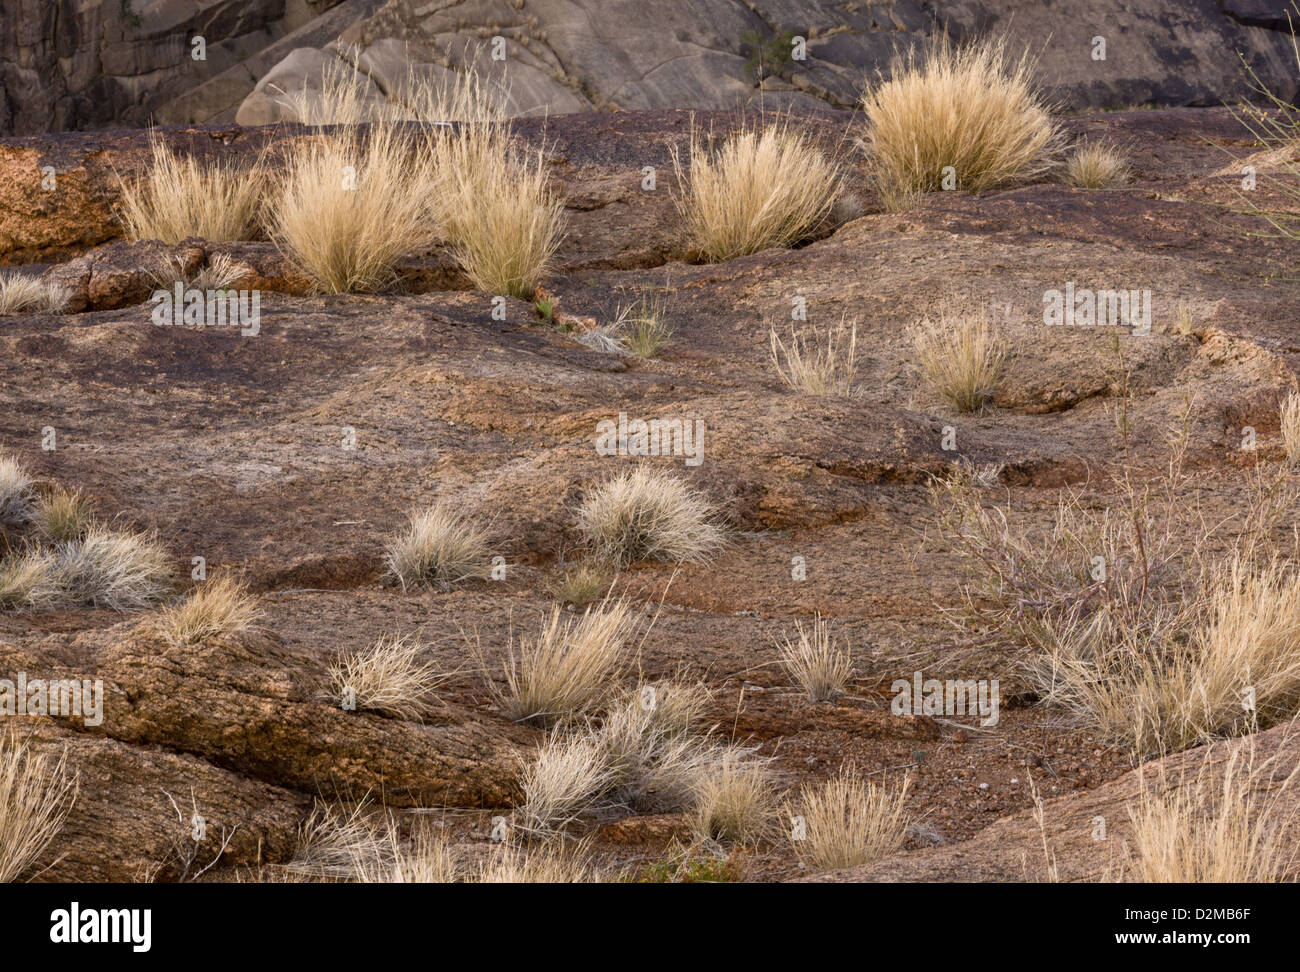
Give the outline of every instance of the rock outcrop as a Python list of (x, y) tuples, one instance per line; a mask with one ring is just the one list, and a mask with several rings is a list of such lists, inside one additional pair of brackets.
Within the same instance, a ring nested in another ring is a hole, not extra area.
[[(1052, 98), (1066, 109), (1215, 104), (1250, 94), (1238, 54), (1269, 88), (1290, 99), (1298, 87), (1284, 0), (1156, 0), (1127, 6), (1103, 0), (1061, 0), (1048, 4), (1010, 0), (966, 0), (938, 5), (918, 0), (876, 0), (864, 3), (709, 0), (688, 5), (648, 4), (635, 0), (478, 0), (449, 4), (404, 0), (284, 0), (249, 5), (213, 0), (89, 0), (72, 8), (29, 0), (0, 0), (0, 135), (122, 125), (220, 123), (260, 124), (286, 117), (278, 92), (318, 84), (323, 65), (340, 58), (366, 76), (374, 100), (392, 99), (408, 74), (435, 78), (471, 64), (508, 91), (516, 113), (539, 114), (622, 108), (729, 108), (761, 102), (767, 106), (854, 105), (866, 79), (887, 66), (894, 51), (945, 30), (959, 40), (990, 32), (1039, 55), (1040, 78)], [(804, 38), (800, 59), (792, 59), (795, 38)]]
[[(1124, 879), (1129, 857), (1134, 853), (1131, 812), (1139, 812), (1144, 796), (1157, 805), (1162, 797), (1183, 786), (1192, 786), (1212, 795), (1223, 791), (1225, 767), (1232, 766), (1232, 777), (1264, 795), (1256, 799), (1261, 806), (1300, 765), (1300, 736), (1292, 725), (1283, 725), (1246, 740), (1232, 740), (1170, 756), (1145, 765), (1092, 790), (1044, 802), (1041, 825), (1033, 809), (997, 821), (968, 841), (896, 854), (864, 866), (819, 874), (805, 880), (818, 883), (925, 882), (1103, 881)], [(1300, 836), (1300, 820), (1287, 813), (1280, 814), (1293, 839)], [(1287, 808), (1296, 800), (1293, 793), (1282, 798)]]

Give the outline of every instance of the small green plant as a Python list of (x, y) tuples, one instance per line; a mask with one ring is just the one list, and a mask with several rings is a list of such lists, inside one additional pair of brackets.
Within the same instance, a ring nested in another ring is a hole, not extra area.
[(745, 64), (745, 71), (755, 84), (760, 83), (765, 77), (774, 76), (789, 80), (793, 72), (793, 63), (792, 56), (795, 34), (793, 30), (785, 30), (766, 38), (759, 31), (746, 31), (739, 36), (742, 46), (751, 48)]
[(556, 325), (555, 313), (558, 308), (559, 298), (553, 297), (540, 297), (535, 302), (535, 309), (543, 321), (550, 325)]
[(736, 883), (744, 880), (744, 869), (733, 857), (723, 858), (688, 857), (681, 859), (669, 859), (646, 865), (632, 873), (630, 883)]

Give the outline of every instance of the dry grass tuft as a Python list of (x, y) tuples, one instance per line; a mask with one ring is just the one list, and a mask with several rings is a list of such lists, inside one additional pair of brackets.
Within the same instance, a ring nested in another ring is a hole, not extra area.
[(42, 612), (58, 606), (60, 598), (58, 563), (54, 555), (43, 551), (29, 551), (24, 553), (12, 553), (0, 561), (0, 610)]
[(543, 152), (524, 152), (509, 143), (508, 133), (502, 133), (488, 146), (474, 145), (476, 134), (460, 134), (446, 138), (466, 146), (464, 154), (450, 153), (441, 159), (434, 187), (437, 212), (457, 259), (478, 290), (495, 295), (508, 295), (530, 300), (549, 269), (550, 263), (565, 233), (564, 203), (549, 190)]
[(614, 801), (644, 812), (662, 812), (685, 809), (691, 804), (700, 774), (710, 766), (713, 758), (709, 749), (683, 731), (673, 728), (671, 714), (660, 711), (657, 705), (646, 705), (647, 698), (638, 694), (608, 711), (596, 736), (610, 777), (606, 790)]
[(156, 287), (169, 290), (179, 282), (187, 289), (222, 291), (235, 287), (249, 272), (246, 268), (227, 254), (219, 253), (209, 257), (205, 265), (190, 274), (185, 273), (183, 256), (175, 255), (163, 259), (150, 274)]
[(172, 246), (189, 237), (199, 237), (212, 242), (226, 242), (250, 239), (254, 233), (257, 215), (263, 199), (265, 179), (260, 162), (248, 168), (216, 161), (203, 162), (192, 156), (179, 156), (156, 138), (151, 144), (151, 162), (147, 174), (133, 182), (123, 182), (120, 218), (128, 236), (134, 240), (154, 239)]
[(851, 396), (856, 393), (857, 359), (856, 354), (857, 322), (847, 323), (843, 321), (821, 333), (813, 325), (798, 333), (792, 327), (788, 346), (773, 327), (769, 330), (772, 363), (784, 384), (801, 393), (814, 396)]
[(771, 777), (766, 762), (752, 758), (748, 753), (734, 748), (726, 748), (701, 770), (695, 785), (693, 820), (696, 832), (702, 839), (741, 842), (751, 841), (765, 834), (771, 826), (776, 805)]
[(717, 521), (717, 512), (714, 506), (674, 476), (656, 471), (647, 464), (623, 473), (595, 488), (578, 509), (579, 528), (596, 555), (613, 563), (624, 565), (643, 560), (698, 563), (705, 563), (725, 544), (724, 533)]
[(882, 194), (901, 201), (915, 193), (941, 190), (945, 167), (953, 167), (957, 189), (975, 192), (1029, 180), (1049, 171), (1060, 144), (1059, 131), (1031, 82), (1033, 64), (1028, 54), (1013, 60), (1002, 43), (986, 43), (969, 47), (955, 47), (946, 39), (936, 42), (920, 57), (915, 49), (892, 63), (889, 77), (866, 92), (862, 102), (869, 126), (865, 141), (870, 154), (870, 167)]
[(616, 574), (605, 565), (592, 562), (583, 562), (571, 568), (551, 583), (548, 590), (554, 598), (562, 603), (583, 606), (600, 600), (610, 594)]
[(0, 455), (0, 525), (20, 526), (28, 522), (31, 517), (33, 500), (32, 487), (34, 481), (15, 457)]
[(397, 822), (390, 814), (380, 836), (380, 847), (359, 841), (350, 845), (353, 856), (350, 877), (358, 883), (400, 884), (405, 883), (435, 884), (454, 883), (460, 878), (460, 863), (442, 832), (427, 824), (416, 824), (409, 838), (403, 839)]
[(868, 782), (854, 773), (842, 771), (838, 776), (818, 785), (804, 785), (800, 795), (800, 812), (804, 825), (803, 838), (794, 841), (796, 850), (802, 862), (820, 869), (839, 869), (870, 863), (902, 848), (907, 826), (906, 797), (911, 778), (905, 776), (901, 786), (892, 791)]
[(148, 606), (163, 596), (171, 586), (171, 574), (167, 555), (153, 535), (124, 533), (93, 524), (80, 539), (64, 542), (55, 547), (60, 599), (68, 603), (124, 611)]
[(635, 624), (635, 616), (628, 601), (606, 601), (585, 611), (579, 620), (566, 619), (557, 605), (537, 636), (520, 638), (518, 655), (510, 652), (505, 667), (506, 689), (492, 688), (511, 719), (537, 726), (549, 726), (567, 722), (596, 709), (608, 695), (609, 687), (622, 669), (626, 648)]
[(330, 668), (331, 698), (354, 702), (356, 710), (376, 711), (399, 719), (418, 720), (427, 715), (437, 703), (436, 690), (446, 679), (433, 664), (421, 660), (426, 648), (413, 638), (391, 638), (384, 636), (369, 648), (344, 655)]
[(385, 837), (367, 817), (367, 801), (363, 800), (347, 812), (320, 803), (299, 829), (298, 844), (293, 859), (284, 867), (289, 873), (319, 879), (350, 880), (361, 874), (384, 874), (393, 865), (392, 848)]
[(583, 814), (589, 811), (610, 791), (614, 778), (600, 739), (588, 734), (562, 735), (557, 731), (539, 748), (533, 760), (523, 771), (521, 786), (524, 797), (521, 807), (522, 827), (529, 835), (547, 837), (557, 834)]
[(1280, 429), (1288, 462), (1292, 465), (1300, 464), (1300, 393), (1292, 391), (1283, 401), (1280, 408)]
[(492, 851), (487, 860), (480, 863), (473, 883), (496, 884), (548, 884), (599, 883), (603, 875), (586, 854), (584, 843), (575, 845), (548, 845), (538, 848), (524, 848), (506, 844)]
[[(1181, 616), (1170, 613), (1144, 629), (1125, 628), (1106, 611), (1084, 623), (1048, 629), (1056, 634), (1032, 672), (1047, 689), (1047, 699), (1086, 716), (1109, 736), (1144, 755), (1182, 749), (1228, 735), (1284, 721), (1300, 713), (1300, 660), (1292, 649), (1300, 635), (1300, 576), (1276, 563), (1251, 571), (1243, 561), (1234, 561), (1205, 588), (1206, 595)], [(1244, 691), (1251, 691), (1254, 711), (1243, 708)]]
[(1295, 809), (1292, 785), (1299, 769), (1274, 771), (1270, 759), (1257, 767), (1253, 743), (1239, 745), (1223, 762), (1222, 779), (1216, 782), (1210, 775), (1215, 749), (1208, 749), (1196, 776), (1166, 790), (1163, 771), (1158, 785), (1144, 785), (1139, 801), (1127, 809), (1133, 828), (1131, 850), (1135, 855), (1126, 868), (1125, 878), (1142, 883), (1262, 883), (1295, 880), (1296, 872), (1295, 836), (1300, 826), (1300, 816)]
[(807, 135), (792, 130), (788, 121), (779, 121), (762, 129), (746, 128), (729, 136), (715, 152), (708, 141), (692, 132), (689, 151), (689, 184), (678, 154), (674, 152), (674, 166), (679, 184), (688, 188), (676, 199), (692, 247), (708, 262), (719, 262), (800, 241), (830, 214), (842, 181), (838, 165), (826, 158)]
[[(1012, 521), (1006, 509), (986, 505), (982, 490), (956, 479), (934, 486), (941, 536), (967, 564), (977, 584), (965, 590), (961, 610), (945, 613), (961, 629), (989, 631), (978, 640), (1016, 650), (1018, 665), (1046, 703), (1063, 706), (1097, 728), (1113, 743), (1129, 746), (1141, 756), (1163, 753), (1293, 718), (1300, 710), (1300, 659), (1287, 647), (1300, 639), (1300, 578), (1294, 570), (1295, 545), (1278, 540), (1300, 502), (1300, 487), (1288, 469), (1257, 470), (1246, 483), (1246, 501), (1210, 520), (1203, 509), (1200, 483), (1182, 469), (1194, 403), (1189, 402), (1172, 437), (1168, 470), (1158, 477), (1123, 464), (1114, 475), (1118, 496), (1100, 505), (1063, 491), (1054, 521), (1045, 525)], [(1128, 455), (1127, 393), (1118, 402), (1118, 426)]]
[(640, 296), (633, 304), (621, 309), (617, 318), (608, 330), (623, 347), (638, 358), (654, 359), (673, 336), (674, 330), (665, 317), (666, 311), (663, 299), (652, 291)]
[(67, 770), (64, 756), (56, 760), (33, 751), (27, 743), (20, 743), (11, 731), (0, 738), (0, 884), (15, 881), (33, 864), (56, 837), (77, 795), (77, 781)]
[(837, 646), (830, 630), (830, 623), (818, 616), (810, 630), (805, 628), (801, 622), (797, 622), (797, 641), (786, 638), (782, 647), (782, 664), (791, 677), (804, 689), (810, 701), (817, 702), (833, 700), (844, 694), (848, 680), (853, 672), (850, 652)]
[(1079, 147), (1067, 160), (1065, 170), (1065, 179), (1072, 186), (1085, 189), (1108, 189), (1123, 186), (1129, 181), (1131, 174), (1127, 162), (1117, 149), (1103, 142), (1090, 142)]
[(68, 490), (62, 487), (56, 487), (38, 500), (33, 519), (37, 528), (42, 535), (56, 542), (72, 541), (82, 538), (94, 523), (94, 518), (91, 504), (80, 490)]
[(669, 737), (684, 733), (696, 728), (713, 698), (713, 694), (704, 683), (688, 681), (679, 677), (640, 685), (624, 702), (630, 704), (634, 701), (649, 714), (650, 724), (655, 730)]
[(436, 586), (444, 590), (473, 579), (490, 577), (491, 557), (488, 547), (490, 532), (466, 517), (464, 512), (449, 502), (440, 500), (431, 506), (411, 514), (409, 527), (405, 533), (391, 538), (386, 545), (386, 561), (389, 574), (401, 583), (403, 589), (424, 586)]
[(372, 124), (364, 136), (356, 130), (295, 143), (280, 187), (271, 200), (271, 236), (320, 292), (333, 294), (375, 292), (397, 284), (396, 264), (402, 257), (430, 246), (436, 238), (436, 226), (430, 217), (427, 190), (431, 177), (428, 159), (417, 141), (388, 124)]
[(241, 633), (250, 629), (261, 614), (243, 581), (224, 576), (205, 583), (196, 589), (183, 601), (162, 610), (157, 620), (158, 629), (163, 638), (174, 648), (198, 644), (212, 637)]
[(62, 313), (68, 302), (69, 294), (64, 288), (34, 277), (0, 272), (0, 317), (27, 313), (56, 314)]
[(1007, 345), (983, 314), (958, 315), (946, 310), (939, 315), (937, 321), (925, 322), (914, 331), (913, 344), (920, 367), (935, 391), (952, 407), (962, 412), (977, 412), (991, 399), (1001, 379), (1008, 354)]
[(496, 295), (509, 295), (531, 300), (564, 235), (565, 220), (563, 203), (549, 190), (544, 148), (527, 152), (514, 143), (505, 110), (506, 99), (471, 71), (439, 84), (411, 81), (404, 96), (412, 115), (426, 123), (456, 122), (457, 128), (433, 127), (424, 143), (431, 173), (430, 204), (454, 253), (477, 289)]

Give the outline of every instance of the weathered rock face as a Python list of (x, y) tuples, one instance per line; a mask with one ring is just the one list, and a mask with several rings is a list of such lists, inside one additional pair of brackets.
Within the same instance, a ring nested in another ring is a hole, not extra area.
[[(1263, 793), (1288, 777), (1300, 762), (1300, 739), (1289, 726), (1280, 726), (1247, 740), (1235, 740), (1176, 754), (1144, 766), (1088, 792), (1044, 802), (1042, 827), (1031, 809), (995, 822), (970, 841), (889, 856), (869, 865), (821, 874), (805, 880), (816, 882), (993, 882), (1042, 881), (1050, 879), (1049, 866), (1060, 881), (1105, 881), (1122, 877), (1129, 852), (1124, 843), (1133, 839), (1130, 809), (1141, 805), (1144, 789), (1154, 801), (1191, 782), (1211, 793), (1220, 789), (1233, 752), (1239, 753), (1233, 771), (1239, 779), (1253, 765), (1254, 788)], [(1298, 829), (1293, 818), (1285, 817), (1283, 824), (1294, 839)], [(1105, 839), (1098, 839), (1098, 817), (1105, 821)]]
[[(936, 192), (907, 211), (884, 212), (864, 193), (861, 158), (845, 152), (850, 194), (863, 195), (860, 213), (805, 244), (706, 266), (686, 260), (670, 156), (690, 132), (688, 111), (581, 113), (519, 122), (518, 137), (536, 149), (544, 132), (551, 185), (566, 204), (567, 232), (545, 286), (567, 318), (605, 323), (652, 286), (663, 298), (673, 338), (654, 360), (598, 351), (513, 298), (497, 320), (488, 294), (472, 292), (437, 247), (400, 267), (410, 286), (376, 295), (314, 297), (270, 241), (161, 243), (116, 241), (117, 172), (129, 178), (146, 160), (145, 133), (68, 133), (0, 140), (0, 260), (70, 288), (71, 313), (0, 318), (0, 440), (41, 482), (84, 490), (101, 518), (159, 532), (182, 577), (195, 557), (245, 577), (258, 596), (262, 629), (177, 650), (159, 641), (148, 615), (88, 610), (0, 615), (0, 677), (101, 678), (106, 696), (102, 725), (29, 718), (11, 724), (80, 773), (81, 795), (41, 877), (130, 880), (143, 874), (173, 879), (192, 800), (215, 835), (239, 827), (212, 878), (291, 858), (297, 829), (316, 798), (374, 798), (410, 818), (436, 817), (454, 837), (491, 851), (491, 818), (519, 804), (519, 766), (543, 735), (508, 723), (486, 683), (500, 685), (505, 654), (553, 605), (548, 582), (582, 550), (574, 510), (589, 490), (639, 459), (596, 452), (598, 424), (618, 417), (696, 420), (706, 432), (698, 468), (666, 455), (653, 460), (717, 502), (734, 528), (731, 545), (710, 565), (640, 564), (618, 576), (619, 590), (648, 601), (636, 667), (647, 679), (697, 674), (718, 694), (703, 721), (771, 757), (782, 788), (824, 778), (845, 763), (873, 772), (909, 767), (933, 847), (859, 878), (1020, 876), (1043, 860), (1027, 780), (1048, 798), (1047, 835), (1065, 878), (1096, 876), (1123, 837), (1124, 803), (1134, 792), (1128, 762), (1091, 729), (1062, 727), (1059, 709), (1008, 703), (988, 740), (934, 719), (893, 717), (883, 685), (915, 671), (917, 652), (939, 647), (938, 677), (1003, 677), (1004, 655), (951, 662), (949, 625), (935, 606), (960, 603), (961, 560), (934, 543), (926, 481), (955, 459), (1002, 467), (993, 502), (1050, 529), (1063, 485), (1104, 506), (1106, 472), (1129, 455), (1145, 469), (1163, 469), (1171, 420), (1190, 403), (1187, 462), (1206, 489), (1197, 509), (1224, 520), (1250, 507), (1248, 469), (1283, 462), (1277, 403), (1294, 385), (1299, 290), (1294, 244), (1236, 210), (1242, 164), (1274, 171), (1280, 153), (1256, 153), (1229, 110), (1217, 108), (1108, 113), (1064, 119), (1068, 135), (1121, 144), (1135, 174), (1127, 189), (1088, 193), (1051, 180), (977, 196)], [(384, 542), (416, 507), (453, 496), (481, 517), (510, 568), (506, 578), (444, 592), (381, 586)], [(918, 375), (909, 328), (951, 298), (996, 311), (1011, 347), (1007, 376), (986, 413), (955, 416)], [(439, 711), (422, 724), (343, 710), (320, 695), (332, 659), (383, 634), (419, 636), (446, 681)], [(145, 269), (167, 255), (192, 268), (217, 252), (238, 259), (262, 293), (260, 331), (153, 325)], [(814, 325), (858, 323), (857, 396), (821, 399), (786, 389), (771, 366), (769, 328), (791, 326), (792, 295), (806, 295)], [(797, 698), (779, 664), (774, 640), (818, 611), (843, 628), (859, 673), (853, 695), (830, 707)], [(1151, 289), (1152, 329), (1042, 326), (1043, 294), (1067, 284)], [(243, 130), (231, 125), (161, 131), (193, 152), (249, 160), (312, 133), (290, 126)], [(602, 853), (645, 858), (679, 833), (680, 819), (660, 818), (602, 827)], [(799, 121), (831, 148), (858, 119), (828, 109)], [(1114, 836), (1100, 849), (1080, 826), (1105, 813)], [(1130, 391), (1128, 447), (1115, 432), (1121, 386)], [(801, 876), (788, 853), (759, 876)], [(44, 192), (37, 177), (46, 162), (58, 170), (60, 191)], [(738, 112), (696, 115), (721, 131)], [(644, 164), (660, 169), (658, 189), (641, 188)], [(1285, 205), (1261, 177), (1259, 203)], [(1255, 451), (1242, 450), (1243, 426), (1259, 432)], [(57, 428), (58, 449), (42, 448), (45, 427)]]
[[(453, 5), (406, 0), (285, 0), (251, 5), (212, 0), (90, 0), (73, 8), (26, 0), (0, 0), (0, 132), (21, 134), (122, 124), (230, 122), (261, 124), (284, 117), (277, 91), (318, 83), (321, 65), (342, 57), (369, 78), (375, 100), (387, 99), (407, 74), (438, 78), (448, 69), (472, 64), (509, 89), (517, 113), (536, 114), (612, 108), (728, 108), (761, 100), (768, 105), (853, 105), (867, 77), (887, 65), (896, 47), (923, 40), (944, 27), (958, 39), (991, 32), (1040, 54), (1040, 80), (1063, 108), (1212, 104), (1249, 93), (1237, 50), (1267, 86), (1289, 98), (1296, 90), (1294, 55), (1288, 43), (1285, 0), (1159, 0), (1121, 7), (1108, 0), (1060, 0), (1044, 3), (1015, 0), (967, 0), (939, 5), (918, 0), (842, 4), (831, 0), (705, 0), (688, 6), (625, 0), (471, 0)], [(806, 60), (790, 61), (792, 36), (806, 38)], [(195, 60), (195, 38), (202, 37), (205, 59)]]

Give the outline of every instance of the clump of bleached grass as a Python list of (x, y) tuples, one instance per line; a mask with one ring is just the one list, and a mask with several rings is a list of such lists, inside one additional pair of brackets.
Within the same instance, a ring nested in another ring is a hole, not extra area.
[(982, 409), (992, 397), (1002, 378), (1008, 354), (1006, 342), (983, 314), (958, 314), (946, 309), (935, 320), (922, 323), (913, 333), (913, 347), (922, 372), (939, 395), (952, 407), (961, 412), (973, 412)]
[(538, 847), (533, 846), (525, 847), (504, 843), (491, 851), (486, 859), (480, 862), (477, 871), (468, 879), (474, 883), (495, 884), (546, 884), (599, 883), (603, 877), (601, 870), (592, 861), (586, 852), (584, 843), (569, 845), (552, 842)]
[(428, 159), (418, 139), (388, 123), (374, 123), (364, 132), (349, 130), (294, 143), (279, 189), (270, 197), (271, 237), (321, 292), (333, 294), (375, 292), (396, 285), (396, 265), (402, 257), (432, 245), (438, 232), (430, 216), (426, 190), (432, 177)]
[(13, 732), (0, 736), (0, 884), (15, 881), (34, 863), (56, 838), (77, 796), (77, 779), (68, 769), (65, 755), (57, 759), (35, 752), (27, 742), (19, 742)]
[(80, 490), (68, 490), (62, 487), (55, 487), (52, 491), (38, 499), (32, 520), (40, 534), (56, 542), (76, 540), (84, 536), (94, 522), (94, 516), (90, 503)]
[(205, 264), (191, 273), (185, 273), (183, 256), (175, 255), (162, 259), (151, 272), (151, 278), (156, 287), (169, 290), (179, 282), (187, 289), (222, 291), (235, 287), (248, 273), (246, 268), (227, 254), (220, 253), (210, 256)]
[(523, 772), (521, 784), (524, 799), (520, 809), (524, 829), (531, 835), (548, 836), (556, 834), (594, 806), (609, 792), (614, 781), (610, 764), (599, 739), (589, 734), (564, 735), (556, 730), (538, 750)]
[(490, 532), (476, 523), (450, 502), (441, 501), (411, 514), (408, 528), (405, 532), (389, 539), (386, 545), (386, 561), (389, 575), (399, 581), (404, 589), (423, 586), (436, 586), (446, 590), (460, 583), (489, 576), (492, 559), (488, 547)]
[(60, 602), (58, 563), (52, 552), (35, 550), (19, 553), (12, 553), (0, 560), (0, 610), (39, 612), (54, 609)]
[(907, 826), (906, 797), (911, 779), (905, 776), (901, 785), (893, 790), (868, 782), (856, 773), (842, 770), (836, 777), (818, 784), (805, 785), (800, 792), (797, 810), (803, 824), (794, 843), (796, 853), (804, 863), (819, 869), (838, 869), (868, 864), (902, 848)]
[(512, 649), (505, 664), (505, 689), (493, 689), (511, 719), (545, 727), (571, 721), (596, 709), (608, 696), (610, 686), (623, 668), (628, 643), (635, 626), (635, 616), (627, 600), (608, 600), (589, 608), (576, 620), (565, 618), (559, 606), (555, 607), (537, 635), (521, 637), (517, 655)]
[(175, 647), (194, 645), (213, 637), (241, 633), (250, 629), (261, 615), (255, 600), (249, 593), (245, 583), (228, 575), (204, 583), (183, 600), (162, 610), (156, 621), (160, 633), (166, 642)]
[(17, 459), (11, 456), (0, 455), (0, 525), (20, 526), (28, 522), (32, 514), (33, 506), (33, 493), (32, 488), (34, 481)]
[(578, 509), (578, 526), (596, 555), (613, 563), (624, 565), (642, 560), (705, 563), (724, 546), (725, 536), (713, 505), (678, 478), (643, 465), (623, 473), (593, 489)]
[(343, 654), (330, 669), (331, 697), (350, 702), (359, 710), (376, 711), (399, 719), (418, 720), (427, 715), (437, 702), (436, 689), (446, 678), (433, 663), (424, 660), (425, 647), (412, 637), (398, 638), (382, 636), (376, 643), (366, 649)]
[(299, 829), (297, 848), (286, 868), (290, 873), (320, 879), (350, 880), (359, 873), (381, 873), (392, 866), (392, 849), (381, 832), (369, 818), (367, 801), (363, 800), (347, 810), (319, 804)]
[(781, 661), (788, 674), (802, 687), (811, 702), (829, 701), (843, 695), (852, 672), (852, 663), (849, 651), (837, 645), (826, 620), (818, 617), (809, 630), (800, 622), (796, 623), (797, 639), (786, 638), (781, 647)]
[(460, 861), (443, 832), (427, 824), (417, 824), (409, 837), (404, 839), (397, 822), (390, 813), (383, 827), (378, 833), (378, 846), (364, 842), (347, 843), (353, 858), (350, 878), (359, 883), (401, 884), (405, 883), (434, 884), (453, 883), (459, 880), (462, 872)]
[(69, 293), (65, 288), (34, 277), (10, 273), (0, 273), (0, 317), (27, 313), (56, 314), (62, 313), (68, 303)]
[(192, 155), (179, 155), (156, 137), (152, 139), (150, 167), (141, 179), (123, 183), (120, 216), (128, 236), (135, 240), (154, 239), (173, 246), (188, 237), (199, 237), (214, 242), (227, 242), (252, 238), (265, 189), (265, 176), (260, 161), (250, 167), (215, 161), (203, 161)]
[(1130, 169), (1122, 154), (1114, 147), (1103, 142), (1088, 142), (1075, 150), (1066, 161), (1065, 179), (1072, 186), (1085, 189), (1108, 189), (1123, 186), (1130, 180)]
[(774, 247), (786, 247), (798, 242), (830, 214), (841, 185), (840, 167), (821, 152), (809, 136), (794, 130), (787, 119), (758, 128), (747, 127), (725, 138), (715, 151), (709, 140), (691, 132), (688, 174), (675, 150), (673, 160), (678, 182), (685, 188), (676, 200), (691, 246), (708, 262), (720, 262)]
[(713, 698), (711, 691), (701, 682), (693, 682), (680, 677), (640, 684), (621, 700), (621, 704), (630, 705), (635, 704), (647, 713), (650, 725), (657, 731), (670, 737), (698, 728), (701, 719)]
[(666, 321), (666, 310), (664, 300), (652, 291), (642, 295), (633, 303), (621, 309), (616, 319), (607, 330), (630, 352), (638, 358), (649, 359), (655, 358), (672, 337), (675, 329)]
[(693, 824), (697, 834), (701, 839), (737, 842), (751, 841), (767, 833), (773, 822), (776, 803), (770, 771), (766, 762), (734, 747), (727, 747), (717, 754), (697, 776), (694, 792)]
[(699, 740), (684, 732), (670, 732), (657, 720), (654, 711), (643, 708), (639, 701), (616, 708), (607, 713), (597, 735), (610, 775), (608, 791), (614, 801), (643, 812), (662, 812), (686, 809), (692, 803), (700, 775), (710, 768), (715, 758), (710, 749)]
[[(440, 220), (457, 259), (477, 289), (487, 293), (531, 299), (546, 274), (565, 233), (564, 203), (550, 191), (543, 152), (526, 152), (509, 143), (508, 133), (487, 151), (479, 147), (466, 149), (466, 159), (454, 155), (444, 159), (435, 176), (434, 195)], [(447, 137), (471, 141), (475, 136), (466, 134)]]
[[(1133, 854), (1120, 876), (1141, 883), (1220, 883), (1247, 884), (1292, 881), (1296, 876), (1295, 836), (1300, 828), (1300, 814), (1295, 810), (1294, 783), (1300, 767), (1288, 770), (1271, 759), (1257, 761), (1253, 740), (1236, 746), (1226, 758), (1215, 759), (1221, 748), (1213, 746), (1206, 751), (1195, 775), (1176, 781), (1167, 780), (1163, 767), (1156, 782), (1144, 781), (1140, 798), (1127, 809), (1134, 834), (1125, 848)], [(1218, 781), (1213, 767), (1221, 762)]]
[(1002, 42), (987, 42), (965, 47), (955, 46), (945, 38), (919, 53), (915, 48), (894, 60), (888, 75), (865, 93), (862, 102), (868, 125), (865, 139), (870, 169), (882, 195), (901, 203), (919, 193), (941, 190), (948, 167), (958, 190), (974, 192), (1024, 182), (1048, 172), (1060, 150), (1061, 136), (1048, 107), (1036, 92), (1032, 81), (1033, 65), (1027, 53), (1018, 59), (1011, 57)]
[(54, 547), (60, 600), (72, 604), (101, 607), (122, 611), (146, 607), (162, 597), (171, 587), (171, 574), (167, 554), (151, 534), (119, 532), (100, 525), (92, 525), (81, 538), (60, 543)]
[(606, 565), (589, 561), (584, 561), (570, 568), (552, 581), (548, 589), (552, 596), (562, 603), (583, 606), (602, 599), (610, 593), (615, 575)]
[(857, 351), (857, 323), (841, 323), (822, 332), (811, 326), (797, 333), (792, 327), (788, 345), (773, 326), (769, 330), (772, 363), (783, 383), (801, 393), (814, 396), (852, 396), (856, 393)]
[(550, 266), (565, 232), (564, 203), (550, 190), (544, 147), (526, 151), (514, 142), (505, 107), (506, 98), (472, 71), (438, 83), (411, 82), (404, 97), (414, 116), (427, 123), (454, 122), (455, 128), (431, 127), (424, 145), (430, 168), (429, 196), (431, 207), (454, 254), (476, 288), (490, 294), (531, 299)]

